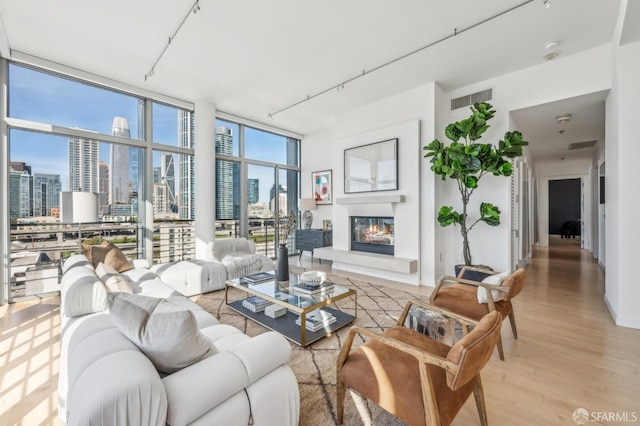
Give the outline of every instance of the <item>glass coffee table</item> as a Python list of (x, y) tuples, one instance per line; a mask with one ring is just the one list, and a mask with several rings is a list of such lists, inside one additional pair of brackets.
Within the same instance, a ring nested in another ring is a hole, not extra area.
[[(260, 282), (248, 282), (242, 278), (238, 278), (226, 281), (225, 292), (225, 302), (230, 308), (270, 329), (279, 333), (291, 341), (303, 347), (331, 334), (337, 330), (353, 322), (357, 316), (357, 294), (354, 290), (336, 285), (327, 292), (315, 294), (304, 294), (293, 289), (298, 282), (298, 275), (291, 274), (289, 281), (277, 281), (273, 279)], [(285, 308), (285, 315), (275, 318), (266, 315), (265, 311), (254, 312), (243, 305), (244, 299), (233, 301), (228, 301), (228, 290), (233, 287), (246, 292), (248, 297), (257, 296), (271, 303)], [(307, 314), (318, 309), (322, 310), (323, 314), (335, 317), (335, 322), (323, 326), (318, 331), (311, 331), (306, 326)], [(330, 306), (338, 301), (353, 296), (354, 304), (354, 315), (348, 314)], [(300, 325), (295, 323), (300, 319)]]

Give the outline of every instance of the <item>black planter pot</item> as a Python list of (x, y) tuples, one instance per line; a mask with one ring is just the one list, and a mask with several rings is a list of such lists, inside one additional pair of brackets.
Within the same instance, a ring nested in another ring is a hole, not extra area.
[(286, 245), (279, 245), (278, 250), (276, 272), (276, 279), (279, 281), (289, 281), (288, 250)]
[[(492, 274), (488, 273), (484, 273), (479, 271), (471, 270), (473, 271), (466, 271), (462, 278), (465, 279), (481, 282), (485, 278)], [(465, 265), (464, 264), (455, 265), (455, 276), (457, 277), (460, 273), (462, 269)], [(487, 266), (483, 265), (474, 265), (472, 267), (485, 269), (489, 271), (493, 272), (493, 269)]]

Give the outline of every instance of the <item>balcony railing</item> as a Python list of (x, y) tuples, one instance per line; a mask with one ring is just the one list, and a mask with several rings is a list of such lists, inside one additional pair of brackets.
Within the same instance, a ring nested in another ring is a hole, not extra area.
[[(142, 244), (139, 244), (142, 228), (141, 224), (134, 222), (104, 222), (84, 224), (64, 224), (52, 222), (48, 223), (27, 223), (11, 225), (11, 265), (10, 270), (11, 280), (10, 295), (11, 299), (59, 291), (62, 262), (68, 257), (81, 251), (81, 243), (99, 244), (104, 240), (110, 241), (121, 249), (127, 258), (132, 259), (142, 257)], [(164, 263), (195, 259), (195, 233), (194, 222), (189, 220), (154, 221), (153, 246), (153, 263)], [(252, 220), (249, 227), (249, 238), (255, 242), (257, 252), (273, 258), (276, 254), (274, 238), (273, 219)], [(216, 221), (216, 238), (234, 238), (238, 236), (239, 230), (238, 221)], [(293, 241), (289, 241), (289, 249), (293, 248)]]

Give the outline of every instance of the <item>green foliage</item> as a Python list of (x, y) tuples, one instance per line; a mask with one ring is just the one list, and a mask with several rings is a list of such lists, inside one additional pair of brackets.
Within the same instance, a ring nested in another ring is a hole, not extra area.
[(498, 176), (511, 176), (513, 169), (510, 160), (523, 155), (522, 147), (528, 145), (519, 131), (505, 132), (503, 140), (498, 141), (498, 145), (477, 142), (489, 128), (488, 121), (495, 116), (495, 111), (491, 105), (483, 102), (474, 104), (469, 117), (448, 125), (445, 130), (445, 135), (451, 142), (448, 146), (436, 139), (422, 148), (426, 151), (424, 156), (430, 159), (432, 171), (443, 180), (451, 179), (457, 181), (463, 205), (462, 213), (455, 211), (453, 207), (443, 206), (438, 213), (438, 222), (444, 227), (454, 224), (460, 225), (463, 238), (463, 250), (466, 264), (470, 266), (471, 262), (468, 241), (468, 233), (477, 222), (481, 221), (491, 226), (500, 225), (500, 209), (490, 203), (482, 203), (480, 209), (480, 218), (468, 225), (467, 207), (470, 197), (484, 175), (488, 173)]

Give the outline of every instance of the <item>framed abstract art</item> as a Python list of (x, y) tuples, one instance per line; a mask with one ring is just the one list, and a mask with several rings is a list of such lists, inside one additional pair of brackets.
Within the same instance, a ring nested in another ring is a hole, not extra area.
[(317, 205), (321, 205), (325, 204), (327, 205), (332, 204), (333, 200), (332, 185), (332, 170), (328, 170), (324, 171), (312, 172), (312, 181), (314, 197)]

